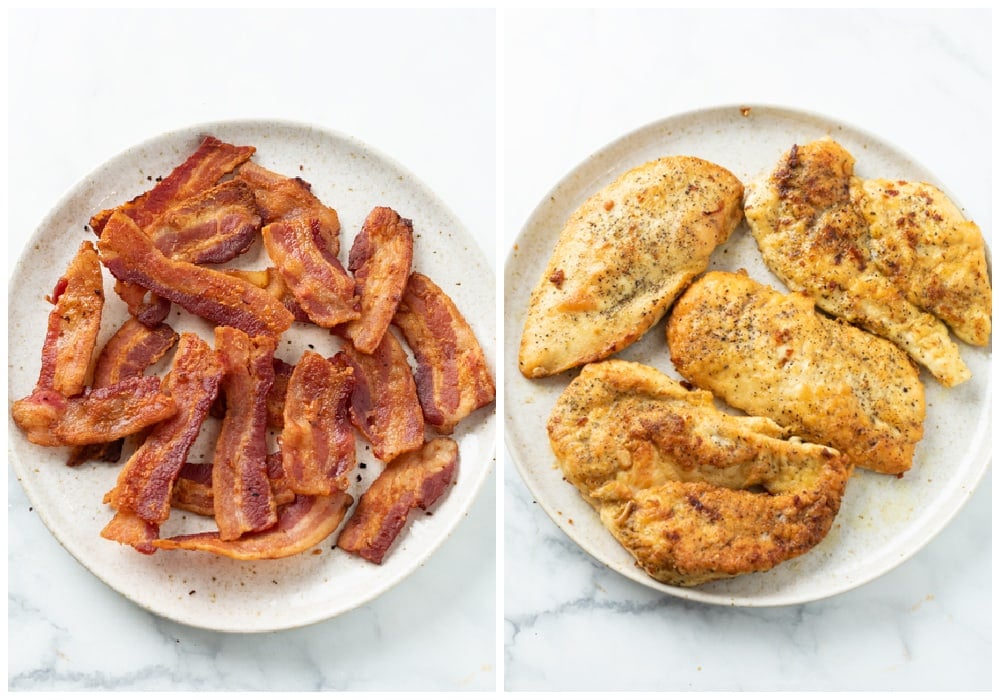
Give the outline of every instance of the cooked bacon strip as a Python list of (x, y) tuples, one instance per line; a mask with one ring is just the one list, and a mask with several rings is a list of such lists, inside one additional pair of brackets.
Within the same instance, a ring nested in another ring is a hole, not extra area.
[(324, 205), (311, 191), (311, 185), (299, 177), (291, 178), (268, 170), (252, 162), (244, 164), (236, 174), (235, 179), (245, 182), (253, 189), (257, 205), (264, 225), (280, 221), (302, 218), (319, 221), (319, 230), (317, 234), (322, 241), (322, 249), (335, 259), (340, 253), (340, 222), (336, 211)]
[(163, 549), (180, 549), (205, 551), (239, 560), (277, 559), (301, 553), (317, 545), (336, 530), (353, 501), (351, 496), (342, 491), (329, 496), (297, 496), (293, 502), (280, 508), (276, 526), (264, 532), (246, 534), (236, 540), (227, 541), (221, 538), (219, 532), (211, 532), (179, 536), (152, 541), (153, 546)]
[(475, 410), (492, 402), (495, 397), (495, 385), (483, 352), (471, 328), (448, 295), (426, 276), (415, 271), (410, 277), (405, 293), (393, 321), (401, 330), (414, 355), (417, 365), (415, 374), (417, 389), (426, 422), (443, 434), (450, 434), (458, 422)]
[(130, 435), (171, 416), (178, 410), (172, 398), (161, 391), (159, 377), (136, 377), (121, 381), (111, 386), (93, 390), (79, 397), (66, 398), (52, 389), (37, 389), (31, 396), (14, 403), (12, 410), (14, 421), (26, 433), (26, 437), (31, 443), (49, 446), (82, 445), (106, 442)]
[(427, 510), (451, 484), (458, 462), (458, 446), (451, 438), (440, 437), (426, 443), (420, 450), (404, 454), (389, 464), (368, 488), (338, 539), (337, 546), (377, 564), (381, 563), (386, 553), (406, 523), (409, 512), (417, 507)]
[(143, 229), (168, 209), (183, 200), (196, 195), (213, 186), (224, 176), (248, 160), (255, 151), (254, 147), (227, 144), (212, 136), (206, 136), (196, 151), (166, 177), (159, 181), (155, 187), (121, 206), (100, 212), (91, 218), (90, 224), (95, 234), (100, 235), (114, 212), (120, 211), (132, 219)]
[[(174, 485), (170, 506), (205, 516), (214, 516), (214, 502), (211, 477), (213, 468), (212, 463), (196, 463), (188, 462), (182, 468)], [(277, 452), (267, 455), (267, 469), (268, 479), (277, 505), (281, 506), (295, 500), (295, 493), (289, 488), (282, 469), (281, 453)]]
[(187, 458), (188, 451), (198, 435), (222, 380), (223, 366), (218, 354), (194, 333), (184, 333), (180, 338), (170, 371), (163, 385), (178, 406), (178, 412), (172, 417), (156, 425), (119, 473), (116, 485), (104, 499), (119, 513), (133, 514), (152, 524), (162, 524), (169, 517), (171, 492), (175, 481)]
[(306, 351), (296, 365), (288, 385), (284, 408), (283, 428), (280, 439), (283, 462), (283, 471), (291, 489), (297, 494), (314, 495), (327, 495), (348, 489), (347, 473), (355, 466), (355, 438), (348, 411), (348, 405), (354, 381), (352, 368), (345, 363), (329, 361), (315, 352)]
[(404, 349), (391, 331), (387, 331), (373, 354), (359, 353), (348, 340), (337, 357), (354, 367), (355, 383), (351, 396), (351, 420), (371, 445), (374, 455), (386, 463), (401, 454), (418, 448), (424, 443), (424, 421), (411, 369)]
[[(178, 334), (166, 324), (159, 324), (151, 328), (130, 317), (107, 342), (99, 354), (94, 366), (92, 388), (99, 388), (112, 385), (124, 379), (143, 375), (146, 368), (160, 360), (178, 340)], [(99, 460), (115, 462), (120, 458), (123, 439), (78, 447), (72, 450), (67, 462), (67, 466), (76, 466), (90, 460)]]
[(252, 284), (230, 275), (189, 263), (170, 260), (161, 253), (131, 219), (119, 213), (114, 213), (104, 229), (99, 244), (102, 262), (117, 279), (135, 283), (178, 304), (187, 310), (220, 326), (232, 326), (252, 335), (270, 334), (276, 336), (287, 330), (292, 321), (292, 314), (269, 294)]
[(58, 281), (48, 300), (55, 307), (49, 312), (47, 332), (42, 351), (40, 376), (35, 387), (54, 390), (66, 397), (78, 396), (84, 389), (99, 331), (104, 303), (103, 279), (96, 250), (90, 241), (84, 241), (62, 277)]
[(55, 306), (49, 313), (47, 330), (41, 353), (39, 376), (31, 395), (13, 402), (12, 411), (14, 422), (26, 433), (28, 441), (43, 445), (60, 445), (65, 443), (51, 432), (61, 423), (68, 408), (67, 398), (79, 396), (84, 390), (100, 325), (104, 302), (103, 283), (98, 257), (92, 242), (86, 241), (81, 244), (63, 276), (58, 281), (48, 301)]
[(276, 505), (267, 479), (266, 398), (274, 380), (273, 357), (277, 340), (269, 336), (250, 337), (238, 329), (223, 326), (215, 328), (216, 346), (224, 363), (223, 388), (227, 397), (240, 399), (227, 401), (226, 412), (216, 444), (212, 478), (214, 493), (215, 518), (223, 540), (235, 540), (244, 532), (265, 530), (276, 522)]
[(279, 273), (299, 304), (314, 323), (322, 327), (329, 328), (360, 317), (354, 281), (336, 258), (330, 256), (324, 246), (319, 222), (315, 219), (293, 219), (269, 224), (262, 229), (264, 244)]
[(199, 264), (227, 262), (248, 250), (260, 229), (261, 221), (252, 189), (244, 181), (229, 180), (182, 201), (167, 209), (144, 229), (158, 249), (170, 258)]
[(292, 314), (295, 321), (306, 322), (311, 322), (309, 317), (299, 304), (276, 268), (269, 267), (263, 270), (250, 271), (235, 269), (224, 270), (226, 273), (247, 281), (268, 292), (277, 300)]
[(376, 207), (367, 217), (349, 252), (348, 269), (353, 273), (356, 285), (355, 291), (360, 301), (360, 319), (347, 323), (344, 334), (360, 352), (368, 354), (374, 352), (387, 329), (402, 297), (410, 272), (413, 254), (413, 229), (411, 220), (401, 218), (398, 213), (387, 207)]

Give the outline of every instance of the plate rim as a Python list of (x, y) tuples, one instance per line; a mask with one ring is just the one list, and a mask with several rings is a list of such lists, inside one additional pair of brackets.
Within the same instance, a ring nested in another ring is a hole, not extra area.
[[(698, 587), (685, 587), (661, 583), (644, 573), (633, 576), (608, 562), (589, 544), (578, 539), (558, 511), (538, 491), (508, 424), (508, 416), (505, 408), (504, 423), (504, 446), (522, 482), (537, 504), (563, 534), (595, 561), (621, 576), (650, 589), (692, 602), (729, 607), (774, 608), (802, 605), (847, 593), (884, 576), (912, 558), (945, 529), (965, 506), (982, 483), (992, 464), (992, 445), (982, 442), (971, 460), (976, 466), (973, 477), (957, 497), (950, 500), (951, 507), (941, 514), (938, 526), (931, 531), (924, 531), (887, 566), (871, 574), (847, 580), (846, 584), (813, 596), (757, 600), (747, 597), (706, 592)], [(748, 103), (713, 104), (671, 114), (635, 127), (604, 144), (580, 160), (543, 194), (526, 218), (508, 247), (504, 262), (504, 298), (505, 318), (512, 271), (518, 246), (532, 225), (564, 189), (577, 174), (589, 164), (604, 161), (628, 142), (673, 122), (738, 112), (742, 110), (769, 112), (788, 118), (809, 120), (852, 132), (905, 158), (918, 170), (934, 175), (923, 163), (895, 143), (851, 122), (814, 111), (770, 103)], [(933, 177), (931, 181), (949, 197), (964, 214), (967, 210), (945, 185)], [(992, 363), (985, 379), (984, 396), (992, 396)], [(516, 352), (513, 357), (505, 357), (505, 369), (517, 375)], [(993, 409), (991, 401), (985, 409), (987, 426)], [(987, 262), (992, 261), (991, 246), (987, 240)], [(510, 385), (505, 383), (505, 406), (509, 397)], [(523, 310), (519, 310), (517, 318), (523, 318)], [(505, 347), (509, 341), (513, 347), (513, 339), (505, 339)]]
[[(115, 585), (91, 567), (85, 555), (54, 525), (47, 508), (40, 508), (35, 485), (26, 473), (30, 468), (17, 453), (13, 436), (20, 432), (11, 416), (10, 406), (16, 399), (12, 378), (8, 373), (7, 449), (8, 459), (15, 477), (30, 504), (50, 535), (91, 575), (111, 590), (145, 611), (167, 620), (194, 628), (226, 633), (252, 634), (283, 631), (319, 624), (366, 605), (393, 589), (425, 565), (464, 521), (479, 499), (487, 479), (494, 478), (497, 458), (497, 402), (481, 409), (489, 434), (483, 437), (481, 452), (486, 457), (470, 483), (464, 500), (459, 503), (453, 521), (423, 550), (411, 558), (407, 566), (383, 585), (374, 587), (359, 599), (315, 614), (300, 616), (288, 623), (248, 624), (249, 616), (244, 618), (244, 624), (222, 625), (209, 622), (202, 624), (196, 619), (170, 613), (169, 606), (152, 605)], [(28, 252), (45, 239), (46, 230), (57, 216), (90, 182), (112, 173), (137, 152), (190, 137), (215, 133), (225, 130), (240, 130), (276, 127), (292, 132), (311, 132), (351, 147), (387, 168), (405, 177), (408, 187), (439, 210), (453, 226), (449, 231), (479, 255), (480, 262), (492, 277), (493, 283), (485, 285), (495, 293), (497, 271), (495, 262), (448, 203), (410, 169), (396, 159), (359, 138), (338, 130), (306, 121), (283, 118), (264, 118), (246, 117), (195, 122), (165, 130), (125, 147), (82, 175), (60, 195), (43, 215), (30, 235), (26, 238), (8, 278), (8, 331), (13, 317), (12, 308), (15, 304), (14, 281), (22, 276)], [(493, 364), (502, 364), (498, 355)]]

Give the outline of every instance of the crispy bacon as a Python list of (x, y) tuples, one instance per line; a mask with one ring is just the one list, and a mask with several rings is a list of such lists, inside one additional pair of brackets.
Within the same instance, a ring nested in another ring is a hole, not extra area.
[(299, 554), (318, 544), (336, 530), (353, 501), (351, 496), (343, 492), (338, 492), (329, 496), (297, 496), (293, 502), (280, 508), (276, 527), (263, 532), (246, 534), (236, 540), (223, 540), (218, 532), (211, 532), (179, 536), (152, 541), (152, 545), (161, 549), (180, 549), (205, 551), (239, 560), (275, 559)]
[(79, 397), (66, 398), (52, 389), (38, 389), (25, 399), (15, 402), (12, 411), (15, 422), (26, 434), (26, 438), (32, 443), (47, 446), (84, 445), (106, 442), (130, 435), (171, 416), (178, 410), (172, 398), (161, 391), (159, 377), (136, 377), (123, 380), (111, 386), (93, 390)]
[[(171, 507), (180, 509), (206, 516), (214, 516), (214, 502), (211, 477), (213, 468), (212, 463), (196, 463), (188, 462), (182, 468), (174, 485), (171, 501)], [(289, 487), (283, 473), (281, 453), (277, 452), (267, 455), (267, 475), (277, 507), (292, 502), (295, 498), (295, 494)]]
[(261, 221), (252, 190), (244, 181), (229, 180), (182, 201), (167, 209), (144, 229), (158, 249), (170, 258), (199, 264), (227, 262), (248, 250), (260, 229)]
[(131, 218), (143, 229), (169, 208), (183, 200), (196, 195), (213, 186), (224, 176), (248, 160), (255, 151), (254, 147), (227, 144), (212, 136), (206, 136), (196, 151), (166, 177), (159, 181), (155, 187), (121, 206), (100, 212), (91, 218), (90, 224), (95, 234), (100, 235), (114, 212), (119, 211)]
[(345, 363), (329, 361), (317, 353), (306, 351), (296, 365), (289, 381), (284, 406), (283, 429), (280, 438), (284, 473), (291, 489), (298, 494), (313, 495), (327, 495), (348, 489), (347, 474), (355, 465), (355, 438), (348, 411), (348, 404), (354, 382), (352, 368)]
[(159, 536), (159, 524), (150, 523), (135, 514), (128, 511), (118, 511), (107, 525), (101, 530), (101, 536), (109, 540), (131, 545), (141, 553), (149, 555), (155, 553), (156, 549), (152, 544)]
[(359, 353), (348, 340), (337, 357), (354, 367), (355, 382), (351, 397), (351, 420), (369, 442), (376, 457), (387, 462), (404, 453), (418, 448), (424, 443), (424, 421), (412, 373), (404, 349), (391, 331), (387, 331), (373, 354)]
[(443, 434), (450, 434), (458, 422), (473, 411), (492, 402), (495, 397), (495, 385), (483, 352), (471, 328), (448, 295), (425, 275), (413, 272), (393, 321), (402, 332), (414, 355), (417, 365), (415, 375), (418, 394), (426, 422)]
[(262, 231), (265, 246), (270, 257), (284, 281), (301, 307), (315, 324), (327, 328), (359, 318), (360, 314), (353, 280), (336, 258), (329, 255), (329, 251), (325, 250), (319, 222), (315, 219), (293, 219), (279, 221), (265, 226)]
[(223, 388), (227, 397), (239, 397), (239, 400), (226, 400), (226, 412), (216, 444), (212, 478), (214, 493), (214, 514), (223, 540), (235, 540), (244, 532), (265, 530), (276, 522), (276, 505), (267, 479), (266, 398), (274, 380), (273, 359), (276, 340), (269, 336), (250, 337), (238, 329), (223, 326), (215, 328), (216, 346), (224, 363)]
[(427, 510), (451, 484), (458, 462), (458, 446), (451, 438), (440, 437), (426, 443), (421, 449), (403, 455), (387, 465), (361, 498), (358, 506), (338, 538), (337, 546), (377, 564), (381, 563), (387, 552), (405, 525), (410, 511), (417, 507)]
[(387, 329), (402, 297), (410, 272), (413, 254), (413, 229), (411, 220), (401, 218), (398, 213), (387, 207), (375, 207), (366, 219), (361, 231), (352, 244), (348, 260), (348, 268), (354, 275), (361, 316), (358, 320), (349, 322), (345, 327), (344, 334), (360, 352), (368, 354), (374, 352)]
[(340, 222), (336, 211), (324, 205), (311, 191), (311, 185), (300, 178), (289, 178), (266, 169), (251, 161), (242, 166), (235, 176), (237, 180), (245, 182), (253, 189), (257, 205), (262, 217), (262, 223), (266, 225), (279, 221), (303, 218), (318, 221), (318, 235), (322, 242), (321, 248), (334, 258), (338, 256), (340, 248)]
[[(92, 388), (107, 387), (127, 378), (141, 376), (147, 368), (161, 359), (177, 341), (178, 335), (168, 325), (159, 324), (151, 328), (145, 326), (134, 318), (129, 318), (108, 341), (99, 354), (94, 366)], [(113, 441), (77, 447), (72, 450), (67, 462), (67, 466), (76, 466), (90, 460), (99, 460), (115, 462), (121, 457), (122, 439)]]
[(276, 336), (287, 330), (293, 319), (292, 314), (269, 294), (249, 282), (230, 275), (186, 262), (170, 260), (159, 251), (131, 219), (119, 213), (114, 213), (104, 228), (99, 244), (102, 262), (117, 279), (137, 284), (220, 326), (232, 326), (252, 335), (268, 334)]
[[(123, 518), (134, 514), (151, 525), (161, 525), (169, 517), (171, 496), (174, 483), (186, 460), (189, 449), (197, 437), (222, 380), (223, 366), (218, 354), (194, 333), (184, 333), (180, 339), (170, 371), (164, 383), (165, 387), (177, 404), (178, 412), (172, 417), (156, 425), (119, 473), (116, 485), (104, 498)], [(109, 534), (115, 534), (118, 528), (109, 528)], [(137, 545), (135, 541), (125, 541), (124, 544)]]
[(277, 300), (292, 314), (295, 321), (310, 322), (310, 318), (299, 304), (275, 267), (269, 267), (263, 270), (257, 270), (251, 271), (235, 269), (224, 270), (226, 273), (247, 281), (268, 292)]
[(66, 397), (78, 396), (84, 389), (99, 331), (104, 303), (103, 279), (96, 250), (90, 241), (84, 241), (48, 299), (55, 307), (49, 312), (47, 332), (42, 351), (40, 372), (36, 387), (54, 390)]

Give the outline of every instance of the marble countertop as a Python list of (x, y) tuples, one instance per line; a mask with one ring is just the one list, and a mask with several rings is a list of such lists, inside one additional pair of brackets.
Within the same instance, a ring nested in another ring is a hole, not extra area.
[[(43, 216), (69, 188), (110, 157), (161, 132), (204, 122), (241, 118), (280, 119), (311, 123), (357, 138), (407, 168), (445, 201), (492, 261), (495, 247), (495, 22), (492, 10), (427, 12), (57, 11), (8, 13), (8, 173), (8, 273)], [(141, 610), (97, 579), (58, 544), (32, 509), (10, 466), (8, 470), (8, 686), (9, 690), (90, 691), (335, 690), (489, 690), (496, 688), (496, 465), (467, 517), (425, 564), (381, 597), (336, 618), (299, 629), (253, 635), (223, 634), (176, 624)], [(12, 296), (49, 291), (11, 289)]]
[[(506, 251), (536, 205), (555, 183), (593, 152), (628, 132), (670, 115), (718, 105), (779, 105), (829, 116), (872, 133), (910, 153), (956, 193), (989, 238), (991, 231), (991, 17), (988, 11), (594, 11), (504, 13), (504, 237)], [(988, 473), (961, 512), (917, 555), (871, 583), (825, 600), (777, 608), (732, 608), (691, 602), (659, 593), (622, 577), (590, 557), (550, 520), (523, 483), (508, 451), (504, 460), (504, 684), (508, 690), (676, 690), (680, 691), (989, 690), (992, 679), (991, 477)], [(507, 358), (505, 372), (517, 372), (513, 359)]]

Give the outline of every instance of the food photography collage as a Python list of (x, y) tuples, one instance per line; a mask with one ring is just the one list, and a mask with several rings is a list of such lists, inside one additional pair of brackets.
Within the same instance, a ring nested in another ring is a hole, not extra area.
[(991, 6), (952, 9), (509, 7), (492, 3), (447, 7), (10, 8), (7, 15), (7, 691), (46, 697), (249, 692), (434, 697), (790, 694), (993, 695), (992, 27)]

